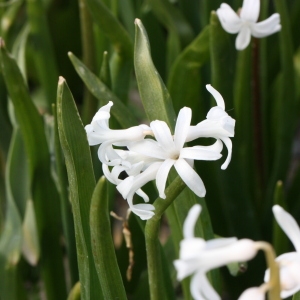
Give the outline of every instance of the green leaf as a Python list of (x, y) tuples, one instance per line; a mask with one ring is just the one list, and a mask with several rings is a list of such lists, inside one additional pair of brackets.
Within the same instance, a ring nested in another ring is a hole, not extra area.
[(174, 128), (176, 118), (169, 93), (157, 71), (152, 61), (149, 42), (145, 28), (140, 20), (136, 19), (135, 23), (136, 27), (136, 32), (134, 54), (134, 63), (137, 82), (140, 94), (147, 116), (150, 121), (156, 120), (156, 119), (165, 121), (169, 126), (170, 128)]
[(56, 86), (58, 75), (58, 71), (57, 67), (52, 43), (46, 17), (45, 6), (44, 8), (45, 3), (41, 0), (34, 0), (36, 1), (27, 0), (26, 3), (27, 12), (30, 29), (30, 40), (31, 40), (34, 53), (35, 66), (38, 72), (38, 77), (42, 86), (44, 90), (47, 101), (47, 107), (48, 111), (51, 111), (51, 104), (55, 101), (56, 93)]
[(109, 90), (105, 84), (84, 65), (75, 55), (69, 52), (68, 54), (70, 59), (78, 74), (82, 79), (90, 91), (100, 102), (101, 106), (106, 104), (111, 100), (114, 104), (112, 107), (111, 112), (113, 115), (123, 128), (129, 128), (127, 127), (137, 126), (138, 122), (133, 114), (119, 99), (116, 95)]
[(40, 246), (41, 246), (42, 262), (41, 272), (45, 285), (48, 299), (64, 299), (66, 296), (66, 290), (64, 272), (62, 261), (62, 255), (60, 247), (58, 217), (59, 212), (58, 201), (58, 195), (50, 174), (50, 158), (44, 130), (43, 121), (30, 98), (26, 85), (19, 69), (15, 61), (6, 51), (4, 41), (0, 39), (0, 45), (1, 65), (2, 71), (10, 97), (14, 106), (16, 118), (24, 141), (29, 170), (28, 174), (32, 196), (36, 213)]
[(38, 233), (36, 219), (33, 202), (30, 198), (27, 202), (26, 207), (25, 214), (22, 227), (23, 236), (22, 243), (22, 253), (26, 259), (32, 266), (36, 266), (38, 262), (40, 255), (40, 247), (38, 239)]
[(72, 288), (68, 296), (67, 300), (80, 300), (81, 298), (81, 293), (80, 282), (77, 282)]
[(300, 300), (300, 292), (298, 292), (295, 294), (294, 295), (292, 299), (293, 300)]
[[(190, 45), (187, 46), (182, 53), (178, 56), (171, 69), (168, 80), (168, 88), (171, 95), (176, 114), (184, 106), (190, 107), (194, 111), (201, 115), (204, 118), (206, 114), (203, 110), (203, 103), (202, 106), (202, 110), (200, 110), (201, 105), (200, 94), (201, 89), (200, 84), (201, 82), (199, 69), (209, 60), (209, 39), (210, 29), (208, 24), (201, 32)], [(197, 119), (201, 119), (199, 115)]]
[(91, 202), (90, 215), (90, 222), (92, 246), (95, 264), (99, 280), (102, 288), (103, 294), (105, 299), (127, 299), (116, 257), (114, 246), (111, 234), (110, 219), (108, 207), (108, 191), (105, 177), (101, 177), (94, 191)]
[(57, 98), (57, 114), (59, 134), (61, 144), (66, 163), (69, 181), (70, 199), (72, 205), (75, 227), (77, 254), (79, 269), (79, 274), (81, 285), (81, 295), (83, 300), (96, 299), (103, 299), (101, 288), (98, 279), (93, 258), (91, 240), (91, 235), (89, 223), (90, 203), (93, 191), (96, 185), (87, 137), (80, 118), (72, 95), (64, 79), (60, 77), (58, 85)]

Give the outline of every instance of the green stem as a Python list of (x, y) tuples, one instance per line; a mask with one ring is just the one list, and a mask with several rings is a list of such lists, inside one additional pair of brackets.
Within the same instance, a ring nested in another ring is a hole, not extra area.
[(166, 199), (157, 198), (154, 204), (155, 208), (155, 215), (151, 219), (147, 221), (145, 228), (146, 249), (147, 253), (148, 274), (149, 278), (150, 294), (151, 300), (157, 300), (162, 299), (165, 294), (165, 289), (164, 280), (162, 277), (162, 266), (161, 261), (160, 246), (158, 238), (161, 217), (165, 211), (172, 203), (176, 198), (183, 190), (186, 186), (182, 179), (178, 176), (169, 186), (166, 191)]
[[(93, 25), (92, 18), (89, 12), (86, 4), (86, 0), (79, 0), (80, 21), (81, 27), (81, 37), (82, 45), (83, 61), (86, 66), (93, 72), (95, 72), (96, 59), (95, 58), (95, 45), (93, 33)], [(93, 116), (97, 108), (97, 101), (89, 91), (86, 87), (84, 91), (84, 96), (82, 116), (83, 123), (85, 124), (89, 122)]]

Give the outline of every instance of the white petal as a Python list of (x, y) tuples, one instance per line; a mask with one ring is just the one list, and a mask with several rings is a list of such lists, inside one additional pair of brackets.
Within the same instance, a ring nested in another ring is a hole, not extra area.
[(221, 300), (220, 296), (217, 293), (213, 288), (204, 273), (199, 271), (192, 277), (190, 287), (193, 298), (197, 300), (207, 299), (212, 300)]
[(177, 280), (181, 281), (182, 280), (188, 276), (189, 276), (194, 273), (197, 269), (197, 265), (195, 265), (195, 261), (193, 260), (184, 260), (178, 259), (180, 260), (176, 260), (173, 262), (176, 270), (177, 272)]
[(160, 159), (164, 159), (168, 158), (168, 154), (166, 152), (160, 145), (158, 142), (151, 139), (144, 139), (144, 140), (133, 143), (131, 143), (128, 147), (131, 151), (136, 152), (140, 154)]
[(119, 183), (119, 181), (118, 183), (112, 175), (108, 167), (108, 165), (104, 164), (102, 164), (102, 168), (104, 176), (108, 179), (107, 180), (116, 185)]
[(205, 146), (196, 146), (192, 147), (189, 147), (181, 149), (180, 158), (188, 158), (196, 160), (216, 160), (222, 157), (223, 156), (219, 153), (214, 151), (208, 150), (210, 149), (205, 149)]
[(202, 208), (200, 204), (195, 204), (189, 211), (187, 216), (184, 222), (183, 227), (183, 235), (185, 239), (192, 238), (194, 237), (194, 228), (198, 218), (201, 212)]
[(167, 153), (176, 151), (175, 148), (175, 146), (170, 130), (167, 124), (163, 121), (155, 120), (157, 121), (152, 121), (150, 124), (150, 126), (154, 134), (157, 141)]
[(251, 31), (249, 27), (247, 26), (243, 26), (240, 31), (236, 39), (235, 45), (237, 50), (243, 50), (249, 45), (251, 38)]
[(267, 19), (261, 22), (257, 23), (251, 25), (251, 32), (254, 37), (260, 38), (268, 36), (272, 34), (281, 30), (280, 20), (280, 16), (277, 12), (276, 14), (274, 14)]
[(204, 197), (206, 193), (206, 191), (203, 182), (199, 176), (190, 166), (184, 159), (178, 159), (174, 165), (178, 174), (186, 184), (196, 195), (200, 197)]
[(180, 110), (175, 127), (174, 138), (175, 147), (180, 151), (184, 144), (187, 136), (191, 120), (192, 114), (191, 108), (185, 107)]
[(192, 238), (187, 238), (183, 239), (180, 243), (180, 249), (179, 253), (180, 255), (180, 259), (186, 261), (188, 264), (190, 260), (194, 260), (194, 264), (193, 262), (194, 267), (192, 268), (198, 267), (197, 264), (197, 260), (201, 259), (201, 252), (205, 249), (206, 245), (206, 241), (204, 239), (191, 237)]
[(206, 88), (212, 95), (216, 101), (218, 107), (223, 108), (221, 109), (225, 110), (225, 103), (223, 98), (221, 94), (209, 84), (208, 85), (207, 83)]
[(219, 248), (220, 247), (224, 247), (234, 243), (237, 242), (237, 238), (235, 237), (231, 237), (233, 238), (217, 238), (210, 240), (206, 242), (206, 250)]
[(167, 198), (166, 197), (165, 192), (165, 188), (168, 175), (171, 168), (174, 165), (175, 161), (176, 160), (170, 159), (166, 159), (161, 165), (156, 175), (156, 185), (159, 193), (159, 197), (163, 199)]
[(300, 230), (298, 225), (294, 218), (291, 215), (278, 205), (274, 205), (272, 209), (277, 222), (293, 244), (296, 250), (296, 251), (300, 253)]
[(258, 287), (251, 287), (253, 288), (249, 288), (242, 293), (238, 299), (239, 300), (254, 300), (252, 299), (259, 300), (264, 300), (265, 298), (265, 292), (262, 288)]
[(228, 153), (227, 157), (225, 161), (221, 167), (222, 170), (225, 170), (228, 166), (231, 160), (232, 154), (232, 142), (230, 138), (226, 137), (220, 139), (222, 139), (222, 140), (226, 146), (227, 147)]
[(238, 33), (241, 27), (242, 22), (238, 15), (235, 12), (228, 4), (224, 3), (222, 3), (220, 7), (216, 12), (220, 21), (221, 24), (225, 31), (226, 31), (233, 34)]
[(151, 218), (156, 213), (152, 212), (156, 209), (155, 208), (153, 205), (149, 204), (135, 204), (135, 206), (132, 202), (133, 198), (133, 194), (132, 194), (128, 197), (127, 201), (130, 208), (132, 212), (139, 216), (142, 220), (147, 220)]
[(121, 157), (115, 152), (110, 141), (108, 141), (101, 144), (98, 150), (98, 157), (101, 162), (110, 166), (114, 166), (121, 163), (122, 161)]
[(244, 0), (243, 3), (240, 16), (243, 21), (255, 22), (258, 20), (260, 9), (260, 0)]
[(136, 192), (136, 194), (140, 196), (142, 199), (143, 197), (144, 202), (149, 202), (149, 197), (148, 196), (145, 192), (144, 193), (142, 189), (138, 189)]

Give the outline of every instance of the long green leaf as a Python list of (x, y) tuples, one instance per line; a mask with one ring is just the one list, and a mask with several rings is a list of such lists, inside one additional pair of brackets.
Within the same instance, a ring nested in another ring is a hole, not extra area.
[(16, 118), (21, 131), (25, 146), (29, 169), (29, 177), (32, 196), (34, 203), (37, 219), (39, 238), (42, 256), (42, 266), (41, 271), (45, 285), (48, 299), (64, 299), (66, 296), (66, 290), (64, 272), (62, 261), (62, 256), (59, 241), (58, 213), (59, 215), (58, 195), (50, 174), (50, 158), (45, 135), (43, 123), (42, 119), (30, 98), (27, 88), (20, 71), (15, 61), (6, 51), (4, 41), (0, 40), (1, 67), (2, 71), (10, 97), (14, 106)]
[(92, 246), (95, 264), (97, 272), (103, 293), (105, 299), (127, 299), (120, 272), (116, 258), (114, 246), (111, 234), (110, 219), (108, 207), (108, 191), (105, 177), (101, 177), (97, 184), (92, 197), (90, 213), (90, 222)]
[[(191, 44), (187, 46), (184, 50), (178, 57), (171, 68), (168, 80), (168, 88), (171, 95), (176, 114), (184, 106), (190, 107), (193, 111), (197, 111), (197, 115), (205, 116), (204, 112), (200, 110), (201, 105), (200, 94), (201, 89), (200, 86), (200, 68), (208, 61), (210, 53), (209, 52), (209, 38), (210, 30), (208, 25), (195, 39)], [(200, 120), (200, 116), (198, 116), (198, 120)]]
[(115, 104), (112, 107), (111, 112), (113, 115), (123, 128), (133, 127), (137, 125), (137, 121), (134, 115), (118, 97), (95, 75), (73, 54), (69, 52), (69, 57), (75, 69), (90, 91), (99, 101), (101, 105), (104, 105), (111, 101)]
[(136, 32), (134, 54), (134, 63), (137, 82), (140, 94), (143, 104), (145, 110), (149, 120), (151, 121), (156, 119), (163, 120), (172, 128), (174, 128), (175, 120), (176, 119), (170, 96), (168, 91), (156, 69), (154, 65), (151, 57), (149, 40), (145, 29), (141, 21), (136, 19), (135, 23), (136, 27)]
[(89, 224), (89, 220), (90, 204), (93, 191), (96, 185), (86, 133), (84, 129), (71, 93), (64, 79), (60, 77), (58, 85), (57, 98), (57, 114), (59, 134), (61, 144), (66, 163), (69, 182), (70, 196), (73, 212), (75, 227), (77, 254), (79, 269), (79, 274), (81, 285), (81, 296), (83, 300), (96, 299), (103, 299), (101, 288), (98, 279), (93, 258), (91, 240), (91, 234)]

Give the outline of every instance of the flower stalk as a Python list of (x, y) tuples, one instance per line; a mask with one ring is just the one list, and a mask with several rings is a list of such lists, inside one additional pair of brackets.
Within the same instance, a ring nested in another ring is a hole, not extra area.
[(161, 267), (161, 257), (159, 241), (158, 237), (161, 217), (165, 211), (172, 203), (176, 198), (183, 190), (187, 186), (178, 175), (176, 178), (166, 190), (166, 199), (156, 198), (158, 199), (154, 202), (155, 210), (155, 215), (151, 219), (147, 221), (145, 228), (146, 249), (149, 281), (150, 292), (150, 296), (151, 300), (157, 300), (162, 299), (163, 294), (161, 293), (166, 293), (165, 288), (164, 281), (162, 277), (163, 273)]

